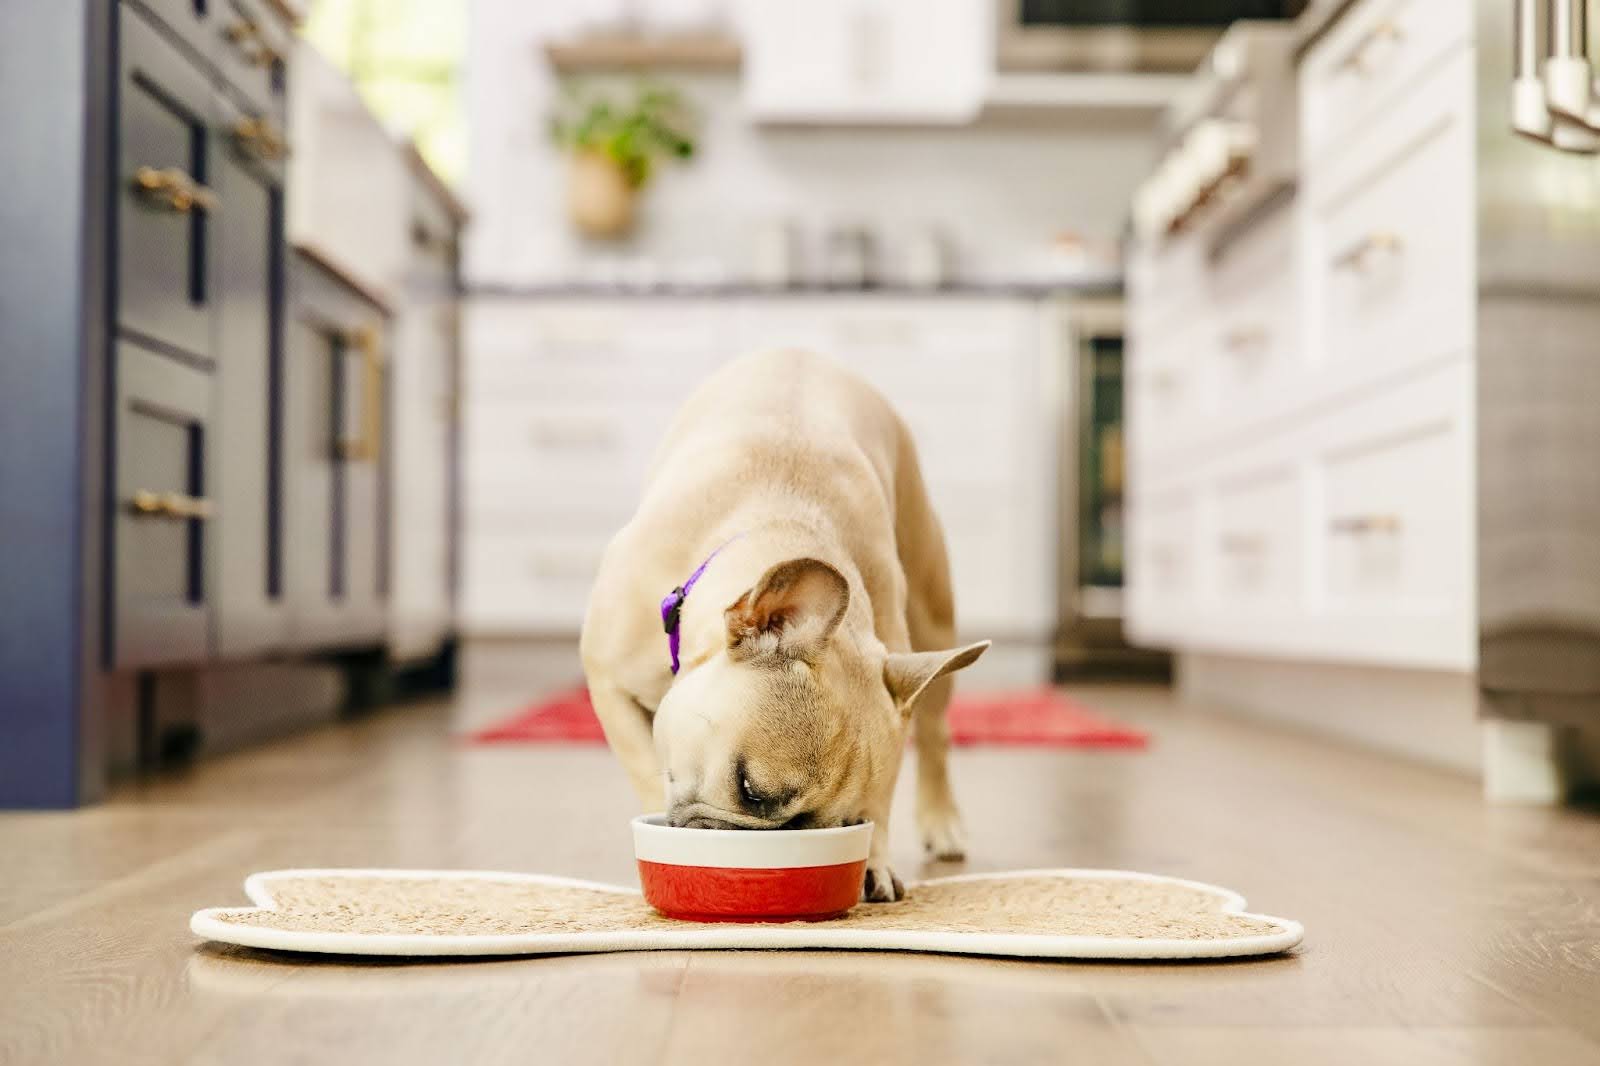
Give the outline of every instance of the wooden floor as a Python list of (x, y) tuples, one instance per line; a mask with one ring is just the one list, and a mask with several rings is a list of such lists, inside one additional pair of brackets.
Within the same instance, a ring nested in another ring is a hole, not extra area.
[[(974, 841), (971, 869), (1064, 865), (1147, 869), (1235, 886), (1258, 908), (1304, 921), (1308, 941), (1291, 957), (1221, 964), (1057, 964), (869, 954), (669, 953), (419, 964), (327, 962), (210, 947), (191, 938), (186, 919), (199, 906), (244, 903), (239, 883), (250, 870), (290, 866), (408, 866), (538, 870), (597, 879), (631, 880), (625, 778), (600, 749), (469, 749), (451, 741), (452, 707), (402, 709), (122, 790), (109, 805), (76, 814), (0, 815), (0, 1063), (713, 1063), (1097, 1063), (1559, 1064), (1600, 1062), (1600, 820), (1583, 814), (1485, 808), (1467, 780), (1172, 706), (1155, 690), (1087, 690), (1088, 700), (1155, 730), (1147, 754), (967, 751), (954, 764)], [(914, 839), (901, 832), (902, 872), (919, 873)]]

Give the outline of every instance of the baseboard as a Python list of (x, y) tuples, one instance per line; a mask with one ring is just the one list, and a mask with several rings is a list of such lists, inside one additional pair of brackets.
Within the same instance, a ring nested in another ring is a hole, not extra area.
[(1350, 666), (1186, 653), (1178, 657), (1178, 687), (1181, 699), (1306, 729), (1400, 756), (1479, 776), (1483, 765), (1475, 674), (1362, 666)]

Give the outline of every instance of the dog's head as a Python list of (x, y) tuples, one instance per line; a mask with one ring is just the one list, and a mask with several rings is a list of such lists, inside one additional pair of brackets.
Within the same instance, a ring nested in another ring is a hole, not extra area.
[(656, 746), (667, 775), (670, 820), (673, 825), (718, 828), (817, 828), (863, 821), (871, 801), (897, 771), (911, 707), (932, 680), (973, 663), (988, 646), (987, 642), (947, 651), (887, 655), (874, 638), (869, 648), (839, 629), (849, 606), (849, 585), (837, 569), (816, 559), (796, 559), (775, 566), (726, 610), (727, 648), (680, 676), (657, 708), (654, 727)]

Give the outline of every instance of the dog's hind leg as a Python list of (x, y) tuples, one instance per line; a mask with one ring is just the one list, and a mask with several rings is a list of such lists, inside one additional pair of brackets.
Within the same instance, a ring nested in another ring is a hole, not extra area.
[[(907, 578), (907, 631), (913, 651), (931, 651), (953, 647), (956, 638), (954, 608), (947, 555), (940, 523), (929, 502), (915, 461), (904, 464), (897, 528), (900, 556)], [(959, 860), (965, 858), (965, 835), (949, 777), (948, 762), (949, 737), (945, 713), (953, 692), (953, 678), (947, 674), (932, 681), (917, 699), (912, 709), (917, 768), (917, 823), (926, 854), (940, 860)]]
[(917, 757), (917, 822), (925, 851), (930, 857), (941, 860), (960, 860), (965, 858), (965, 838), (960, 814), (953, 794), (948, 771), (949, 738), (945, 712), (953, 691), (953, 678), (946, 676), (933, 681), (918, 699), (912, 713)]

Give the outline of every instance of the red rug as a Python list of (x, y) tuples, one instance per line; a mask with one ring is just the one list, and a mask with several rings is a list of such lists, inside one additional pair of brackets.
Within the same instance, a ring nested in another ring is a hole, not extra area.
[[(1146, 732), (1111, 722), (1052, 689), (1042, 689), (955, 697), (947, 714), (953, 744), (960, 746), (999, 745), (1052, 747), (1142, 749), (1149, 743)], [(535, 704), (500, 723), (468, 735), (467, 740), (474, 743), (604, 742), (604, 736), (585, 689), (579, 687)]]

